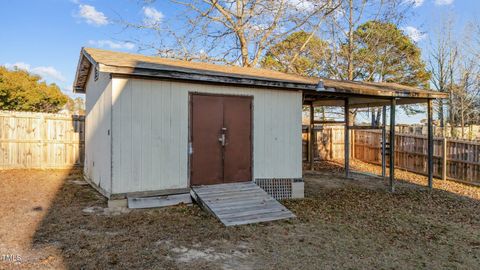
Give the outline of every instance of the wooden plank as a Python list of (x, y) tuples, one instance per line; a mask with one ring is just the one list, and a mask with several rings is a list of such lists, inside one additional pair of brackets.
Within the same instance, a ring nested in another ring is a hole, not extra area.
[(204, 198), (204, 195), (201, 195), (203, 200), (209, 202), (217, 204), (225, 202), (235, 202), (237, 201), (244, 202), (248, 200), (262, 199), (266, 199), (267, 198), (265, 193), (258, 193), (253, 194), (249, 191), (246, 191), (242, 193), (244, 194), (228, 195), (220, 197), (214, 197)]
[[(196, 187), (192, 187), (192, 196), (199, 204), (199, 205), (219, 219), (224, 225), (229, 226), (269, 221), (295, 217), (290, 211), (269, 195), (265, 191), (255, 184), (251, 182), (241, 183), (224, 184)], [(210, 194), (208, 190), (212, 191)]]
[(228, 194), (232, 194), (234, 192), (241, 192), (256, 191), (256, 187), (244, 187), (246, 188), (241, 188), (229, 191), (227, 190), (215, 190), (211, 192), (211, 193), (206, 190), (203, 190), (200, 192), (197, 193), (201, 195), (214, 196), (220, 196)]
[(355, 130), (380, 130), (384, 127), (380, 126), (349, 126), (348, 129)]
[(192, 203), (191, 195), (188, 193), (184, 194), (180, 194), (164, 196), (148, 197), (139, 198), (139, 197), (128, 198), (128, 208), (138, 209), (145, 208), (151, 208), (168, 206), (175, 205), (183, 203), (188, 204)]
[(209, 194), (217, 192), (230, 192), (235, 189), (238, 190), (256, 188), (256, 184), (252, 182), (245, 182), (241, 183), (221, 184), (216, 185), (212, 185), (212, 187), (206, 186), (195, 186), (195, 189), (197, 193), (209, 193)]
[(202, 197), (206, 200), (212, 199), (221, 200), (233, 198), (243, 198), (248, 197), (263, 196), (263, 193), (260, 193), (256, 190), (242, 190), (240, 191), (226, 192), (219, 194), (218, 193), (212, 194), (202, 194)]
[(216, 197), (204, 198), (201, 194), (203, 200), (206, 202), (217, 204), (224, 202), (243, 202), (260, 198), (264, 199), (264, 194), (251, 194), (251, 192), (244, 192), (244, 194), (239, 194), (230, 196)]
[(291, 212), (285, 209), (286, 208), (281, 208), (273, 206), (269, 207), (263, 206), (257, 206), (256, 209), (251, 209), (247, 210), (245, 209), (241, 209), (241, 211), (235, 211), (227, 213), (220, 214), (216, 212), (215, 212), (219, 218), (224, 219), (239, 218), (246, 217), (246, 218), (262, 214), (280, 213), (289, 213)]
[(443, 155), (442, 162), (442, 180), (446, 180), (447, 178), (447, 165), (448, 153), (447, 148), (448, 142), (446, 137), (443, 138), (442, 147), (442, 151)]
[(342, 121), (336, 121), (320, 120), (314, 120), (314, 124), (343, 124), (346, 122)]
[(198, 193), (198, 194), (203, 196), (204, 199), (221, 198), (239, 197), (244, 196), (250, 194), (250, 196), (261, 196), (261, 194), (259, 194), (257, 190), (251, 189), (245, 189), (236, 191), (228, 192), (222, 192), (220, 193), (216, 192), (211, 194), (209, 193)]
[(212, 209), (216, 210), (233, 209), (237, 208), (238, 206), (242, 206), (247, 207), (260, 204), (269, 204), (267, 203), (276, 201), (275, 199), (271, 198), (267, 199), (263, 198), (255, 198), (257, 199), (253, 199), (246, 201), (225, 202), (224, 202), (220, 204), (215, 204), (211, 203), (210, 206)]
[(225, 223), (226, 226), (237, 226), (255, 223), (268, 222), (286, 219), (290, 218), (289, 217), (281, 216), (275, 217), (269, 216), (271, 217), (261, 217), (254, 219), (244, 220), (240, 221), (228, 222)]
[(226, 219), (225, 222), (226, 226), (232, 226), (249, 224), (262, 222), (273, 221), (277, 220), (293, 218), (295, 216), (287, 214), (283, 212), (277, 212), (275, 213), (263, 214), (255, 215), (244, 217), (238, 217)]
[(240, 204), (232, 206), (222, 207), (212, 207), (213, 210), (215, 210), (216, 214), (219, 215), (230, 213), (235, 210), (249, 211), (252, 210), (260, 208), (258, 207), (268, 207), (276, 205), (278, 203), (274, 200), (271, 200), (267, 201), (261, 202), (261, 206), (259, 206), (259, 203), (257, 202), (246, 204)]
[(309, 130), (308, 137), (308, 154), (309, 168), (310, 170), (314, 170), (314, 139), (313, 137), (314, 133), (313, 128), (314, 130), (314, 120), (315, 122), (314, 115), (314, 107), (312, 102), (309, 107), (309, 114), (310, 112), (309, 120), (310, 124), (309, 125), (308, 132)]
[[(209, 192), (208, 190), (202, 190), (202, 191), (197, 193), (201, 194), (216, 195), (221, 195), (225, 193), (230, 193), (233, 191), (229, 190), (218, 190)], [(239, 188), (234, 191), (243, 191), (256, 190), (256, 187), (252, 187), (248, 186), (248, 187)]]

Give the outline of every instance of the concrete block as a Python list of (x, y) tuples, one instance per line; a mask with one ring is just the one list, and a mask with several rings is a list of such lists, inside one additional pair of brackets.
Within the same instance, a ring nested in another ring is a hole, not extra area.
[(304, 183), (303, 181), (301, 182), (292, 182), (292, 198), (304, 198)]
[(108, 202), (108, 208), (127, 208), (128, 204), (128, 203), (127, 199), (109, 199)]

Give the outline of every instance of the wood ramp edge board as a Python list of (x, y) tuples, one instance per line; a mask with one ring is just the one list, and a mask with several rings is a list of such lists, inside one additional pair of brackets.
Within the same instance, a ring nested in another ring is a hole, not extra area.
[(256, 184), (252, 182), (245, 182), (241, 183), (237, 183), (197, 186), (192, 187), (191, 192), (191, 196), (201, 207), (221, 221), (226, 226), (232, 226), (294, 218), (296, 216), (279, 202), (272, 197)]
[(183, 203), (188, 204), (192, 203), (191, 197), (189, 193), (183, 194), (178, 194), (163, 196), (139, 197), (131, 197), (127, 198), (128, 204), (128, 208), (136, 209), (149, 208), (162, 207), (175, 205)]

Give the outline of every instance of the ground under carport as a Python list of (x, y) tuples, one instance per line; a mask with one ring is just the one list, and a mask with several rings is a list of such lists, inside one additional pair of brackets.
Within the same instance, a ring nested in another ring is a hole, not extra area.
[(480, 262), (480, 188), (449, 182), (439, 182), (431, 194), (422, 187), (426, 182), (426, 178), (399, 171), (399, 177), (409, 181), (400, 183), (395, 194), (387, 193), (387, 183), (379, 179), (356, 175), (354, 180), (344, 180), (341, 168), (333, 164), (319, 164), (319, 172), (305, 177), (307, 199), (283, 202), (298, 217), (294, 220), (227, 228), (196, 206), (181, 206), (158, 209), (126, 211), (109, 211), (103, 198), (83, 182), (79, 171), (49, 171), (23, 170), (1, 171), (0, 176), (0, 197), (3, 203), (0, 212), (0, 254), (18, 255), (19, 262), (0, 261), (0, 269), (14, 266), (27, 269), (35, 268), (80, 269), (104, 268), (188, 269), (302, 269), (333, 268), (430, 268), (477, 268)]

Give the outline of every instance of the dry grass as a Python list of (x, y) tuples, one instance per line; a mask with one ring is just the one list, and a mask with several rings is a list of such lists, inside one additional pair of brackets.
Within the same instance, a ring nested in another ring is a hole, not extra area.
[[(196, 206), (181, 206), (158, 209), (117, 212), (104, 209), (107, 202), (88, 186), (82, 184), (79, 171), (5, 171), (0, 173), (0, 196), (4, 201), (1, 211), (0, 228), (0, 254), (19, 254), (22, 260), (16, 263), (0, 262), (0, 268), (48, 268), (85, 269), (102, 268), (187, 269), (268, 269), (401, 268), (406, 269), (429, 268), (452, 268), (475, 269), (480, 263), (480, 188), (449, 182), (437, 182), (433, 193), (422, 187), (426, 182), (425, 177), (399, 172), (397, 176), (402, 179), (395, 194), (388, 194), (385, 181), (367, 176), (355, 175), (354, 179), (343, 179), (341, 168), (334, 164), (317, 164), (321, 170), (317, 173), (305, 176), (307, 199), (284, 202), (297, 216), (295, 220), (226, 228)], [(379, 169), (374, 166), (356, 163), (356, 168)]]

